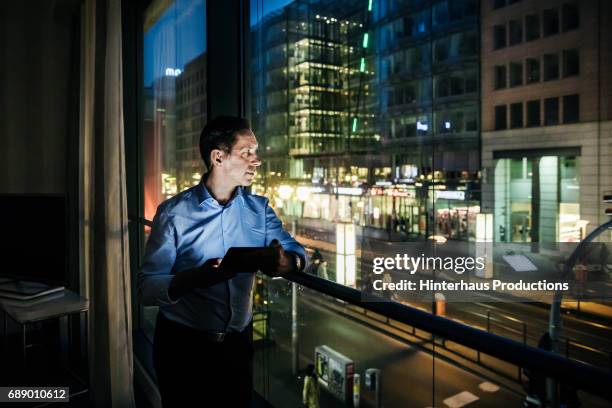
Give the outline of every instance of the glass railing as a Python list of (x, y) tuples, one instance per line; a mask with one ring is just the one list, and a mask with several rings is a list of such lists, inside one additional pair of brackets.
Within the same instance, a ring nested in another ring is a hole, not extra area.
[[(411, 307), (394, 302), (363, 302), (361, 293), (354, 289), (303, 273), (275, 279), (262, 276), (256, 288), (254, 314), (260, 333), (267, 333), (256, 340), (255, 368), (255, 390), (275, 407), (303, 407), (305, 374), (312, 364), (318, 385), (319, 401), (321, 407), (350, 406), (383, 406), (387, 407), (428, 406), (463, 406), (469, 403), (471, 407), (536, 405), (538, 400), (554, 401), (552, 406), (575, 406), (602, 407), (609, 406), (612, 396), (609, 387), (612, 375), (609, 371), (566, 358), (566, 354), (582, 347), (569, 343), (558, 348), (558, 355), (533, 347), (523, 324), (500, 312), (485, 314), (482, 327), (476, 328)], [(547, 392), (547, 377), (550, 384), (557, 392)], [(601, 355), (604, 362), (610, 357)]]

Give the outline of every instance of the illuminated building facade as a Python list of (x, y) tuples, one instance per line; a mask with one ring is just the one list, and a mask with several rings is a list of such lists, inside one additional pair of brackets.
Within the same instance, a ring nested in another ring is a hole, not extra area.
[(254, 127), (265, 148), (267, 165), (261, 185), (277, 195), (277, 204), (284, 215), (300, 218), (300, 223), (322, 229), (328, 221), (354, 221), (360, 228), (359, 233), (377, 237), (382, 231), (387, 239), (420, 239), (440, 232), (448, 237), (466, 239), (479, 207), (479, 113), (478, 2), (467, 0), (430, 3), (389, 1), (311, 2), (295, 1), (273, 15), (268, 16), (253, 28), (253, 109)]

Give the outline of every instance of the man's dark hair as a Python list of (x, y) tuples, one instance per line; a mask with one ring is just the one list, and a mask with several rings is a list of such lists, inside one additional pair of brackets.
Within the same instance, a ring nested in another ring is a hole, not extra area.
[(201, 132), (199, 146), (200, 144), (200, 154), (208, 170), (212, 169), (211, 168), (210, 154), (212, 150), (219, 149), (229, 154), (236, 140), (236, 135), (242, 131), (251, 129), (250, 124), (248, 120), (244, 118), (229, 116), (218, 116), (208, 122)]

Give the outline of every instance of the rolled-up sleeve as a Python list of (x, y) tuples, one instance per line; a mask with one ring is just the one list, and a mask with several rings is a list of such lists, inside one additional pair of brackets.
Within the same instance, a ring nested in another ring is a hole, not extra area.
[(272, 208), (266, 203), (265, 213), (266, 217), (266, 246), (269, 246), (274, 239), (278, 240), (285, 251), (297, 254), (301, 259), (303, 266), (306, 263), (304, 247), (298, 242), (283, 228), (282, 223)]
[(141, 302), (144, 306), (158, 306), (177, 303), (168, 297), (168, 289), (173, 276), (171, 272), (176, 259), (176, 246), (174, 229), (170, 219), (167, 213), (159, 209), (153, 221), (150, 235), (147, 242), (142, 266), (138, 278), (138, 283)]

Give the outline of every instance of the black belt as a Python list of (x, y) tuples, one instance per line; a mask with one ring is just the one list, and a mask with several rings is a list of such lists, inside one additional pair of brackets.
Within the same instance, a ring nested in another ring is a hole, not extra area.
[[(174, 321), (166, 317), (162, 312), (158, 312), (159, 316), (157, 318), (163, 320), (163, 325), (169, 326), (180, 327), (181, 330), (186, 330), (191, 331), (198, 335), (198, 336), (202, 336), (211, 342), (216, 343), (222, 343), (230, 338), (236, 337), (244, 334), (244, 332), (207, 332), (196, 329)], [(159, 319), (158, 322), (159, 325)]]

